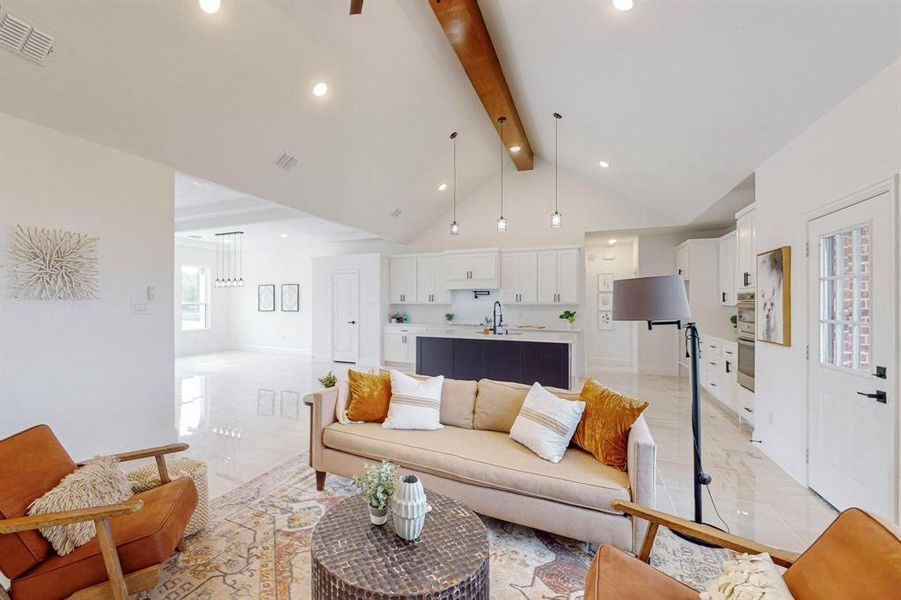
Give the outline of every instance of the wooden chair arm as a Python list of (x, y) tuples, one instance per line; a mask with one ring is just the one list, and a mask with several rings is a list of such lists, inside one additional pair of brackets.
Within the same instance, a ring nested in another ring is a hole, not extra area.
[(94, 507), (7, 519), (0, 520), (0, 534), (7, 534), (53, 526), (60, 526), (83, 521), (92, 521), (125, 515), (138, 511), (143, 507), (143, 501), (132, 499), (125, 502), (111, 505)]
[(703, 541), (736, 551), (755, 554), (768, 553), (776, 564), (785, 567), (789, 567), (798, 559), (799, 554), (761, 544), (748, 539), (727, 533), (706, 525), (700, 524), (631, 502), (625, 501), (614, 501), (612, 507), (629, 515), (649, 521), (651, 525), (648, 530), (639, 558), (647, 562), (649, 558), (655, 535), (659, 526), (663, 526), (675, 532), (681, 533)]
[(165, 455), (185, 451), (190, 447), (187, 443), (176, 443), (163, 446), (152, 448), (128, 452), (115, 455), (118, 460), (122, 462), (154, 457), (161, 457)]

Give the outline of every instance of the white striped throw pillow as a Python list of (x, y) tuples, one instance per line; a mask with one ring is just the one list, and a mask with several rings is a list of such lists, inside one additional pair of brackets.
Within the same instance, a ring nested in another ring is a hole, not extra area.
[(419, 380), (395, 370), (390, 370), (391, 386), (392, 393), (389, 405), (387, 417), (383, 423), (383, 429), (394, 429), (436, 430), (443, 428), (440, 419), (441, 396), (444, 379), (443, 375), (425, 380)]
[(528, 393), (517, 417), (510, 430), (510, 437), (528, 448), (543, 459), (556, 463), (562, 460), (584, 410), (586, 404), (582, 401), (566, 400), (558, 397), (546, 390), (536, 381)]

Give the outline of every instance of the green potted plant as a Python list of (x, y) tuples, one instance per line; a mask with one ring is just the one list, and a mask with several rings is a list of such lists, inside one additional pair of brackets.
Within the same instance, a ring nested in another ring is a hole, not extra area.
[(390, 501), (395, 489), (395, 482), (396, 466), (388, 461), (383, 459), (379, 465), (368, 464), (364, 465), (364, 474), (353, 478), (354, 483), (367, 503), (372, 524), (379, 526), (383, 525), (387, 520), (387, 512)]
[(335, 386), (337, 382), (337, 379), (333, 372), (329, 370), (328, 374), (318, 378), (319, 383), (325, 388), (330, 388)]
[(730, 317), (730, 321), (733, 326), (733, 328), (736, 328), (737, 330), (737, 315), (733, 315)]
[(567, 321), (567, 327), (570, 329), (575, 320), (576, 315), (576, 311), (566, 310), (558, 317)]
[(449, 323), (453, 321), (454, 317), (454, 314), (452, 313), (447, 313), (443, 316), (445, 316), (445, 318)]

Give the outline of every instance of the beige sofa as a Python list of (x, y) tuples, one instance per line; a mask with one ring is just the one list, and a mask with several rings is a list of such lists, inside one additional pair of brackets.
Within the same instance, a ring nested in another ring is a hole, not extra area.
[[(643, 417), (631, 428), (628, 444), (628, 474), (598, 462), (591, 454), (572, 446), (558, 465), (544, 460), (509, 437), (509, 431), (530, 386), (488, 380), (466, 381), (446, 379), (442, 394), (441, 421), (445, 427), (435, 431), (384, 430), (380, 423), (342, 424), (336, 417), (337, 407), (345, 407), (349, 390), (346, 383), (308, 395), (304, 400), (311, 408), (310, 464), (317, 471), (317, 489), (323, 489), (327, 472), (349, 478), (362, 472), (363, 465), (386, 458), (400, 466), (402, 471), (418, 474), (427, 488), (459, 500), (477, 513), (596, 544), (611, 544), (626, 551), (637, 552), (647, 525), (611, 507), (615, 500), (633, 501), (649, 507), (655, 507), (656, 447)], [(578, 392), (548, 388), (560, 396), (577, 399)]]

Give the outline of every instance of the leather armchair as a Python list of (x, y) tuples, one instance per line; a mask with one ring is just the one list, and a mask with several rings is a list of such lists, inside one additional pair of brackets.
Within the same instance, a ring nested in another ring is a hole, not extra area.
[[(47, 425), (38, 425), (0, 441), (0, 570), (12, 581), (9, 593), (0, 586), (0, 600), (106, 599), (125, 600), (130, 595), (153, 588), (159, 579), (159, 567), (181, 543), (184, 531), (198, 501), (193, 481), (186, 478), (169, 481), (164, 455), (188, 449), (187, 444), (176, 444), (117, 455), (120, 461), (154, 458), (160, 471), (161, 486), (136, 495), (124, 503), (27, 517), (27, 508), (31, 502), (53, 488), (64, 477), (78, 468)], [(97, 531), (95, 539), (64, 556), (58, 556), (37, 530), (42, 527), (88, 521), (94, 521)]]
[(895, 598), (901, 588), (901, 530), (859, 509), (852, 508), (842, 512), (808, 550), (800, 555), (773, 548), (629, 502), (615, 502), (614, 506), (628, 514), (647, 520), (650, 524), (641, 550), (637, 558), (609, 546), (602, 546), (592, 562), (586, 582), (585, 600), (698, 600), (697, 592), (651, 567), (648, 563), (656, 532), (660, 526), (737, 551), (756, 554), (764, 552), (769, 553), (775, 563), (787, 568), (783, 578), (795, 600), (846, 600), (850, 598)]

